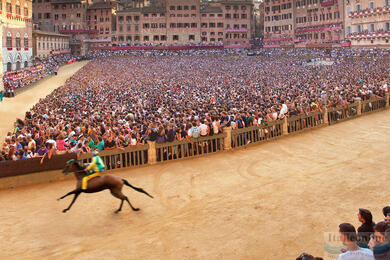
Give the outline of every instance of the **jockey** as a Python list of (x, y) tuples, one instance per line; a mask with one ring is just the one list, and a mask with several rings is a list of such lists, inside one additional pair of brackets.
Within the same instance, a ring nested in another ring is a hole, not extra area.
[(93, 154), (93, 157), (91, 162), (87, 168), (86, 171), (87, 173), (85, 177), (83, 177), (82, 182), (82, 190), (86, 190), (87, 188), (87, 182), (91, 179), (95, 177), (100, 176), (103, 171), (105, 170), (105, 166), (103, 160), (98, 155), (98, 151), (95, 151), (91, 154)]

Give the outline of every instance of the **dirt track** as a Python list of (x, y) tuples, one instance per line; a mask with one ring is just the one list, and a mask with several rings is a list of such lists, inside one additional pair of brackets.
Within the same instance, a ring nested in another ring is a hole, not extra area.
[(118, 173), (135, 185), (143, 187), (155, 196), (154, 200), (128, 189), (124, 190), (134, 205), (141, 207), (141, 211), (134, 214), (127, 205), (119, 215), (112, 214), (120, 202), (107, 192), (81, 196), (70, 211), (64, 214), (60, 211), (70, 203), (70, 198), (57, 203), (55, 199), (73, 189), (73, 180), (0, 191), (0, 258), (7, 259), (190, 259), (293, 259), (303, 251), (323, 256), (324, 232), (337, 232), (338, 223), (350, 222), (357, 226), (357, 208), (362, 207), (372, 210), (376, 222), (382, 218), (381, 208), (389, 203), (389, 185), (390, 109), (354, 120), (242, 150), (223, 153), (197, 159), (142, 168)]

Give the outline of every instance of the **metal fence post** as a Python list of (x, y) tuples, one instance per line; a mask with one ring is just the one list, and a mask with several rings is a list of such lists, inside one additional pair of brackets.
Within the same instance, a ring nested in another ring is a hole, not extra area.
[(329, 124), (328, 111), (327, 107), (325, 105), (324, 112), (324, 124)]
[(226, 135), (224, 139), (224, 150), (229, 150), (231, 149), (232, 135), (231, 136), (232, 129), (231, 127), (227, 127), (223, 129), (224, 133), (226, 133)]
[(148, 164), (155, 164), (157, 161), (157, 157), (155, 145), (157, 143), (153, 141), (147, 141), (149, 147), (148, 148)]
[(290, 134), (288, 132), (288, 121), (286, 115), (283, 119), (282, 131), (282, 135), (286, 135)]
[(390, 96), (389, 93), (385, 93), (385, 108), (388, 108), (389, 106), (389, 105), (390, 99), (389, 101)]

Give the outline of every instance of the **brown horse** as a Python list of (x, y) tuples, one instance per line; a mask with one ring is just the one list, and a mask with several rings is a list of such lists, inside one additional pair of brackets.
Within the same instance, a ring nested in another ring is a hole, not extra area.
[(127, 201), (133, 211), (138, 211), (140, 208), (134, 208), (126, 196), (122, 193), (122, 189), (123, 185), (128, 186), (139, 192), (143, 193), (152, 198), (154, 198), (141, 188), (133, 187), (128, 181), (117, 176), (111, 174), (107, 174), (102, 176), (93, 178), (88, 181), (88, 185), (86, 190), (81, 189), (82, 180), (86, 173), (85, 167), (81, 166), (78, 162), (72, 159), (67, 162), (65, 167), (63, 170), (63, 174), (66, 175), (72, 172), (75, 174), (77, 181), (76, 189), (59, 198), (58, 201), (70, 195), (75, 194), (71, 203), (67, 208), (62, 211), (64, 213), (68, 211), (72, 206), (76, 200), (78, 196), (82, 193), (94, 193), (102, 191), (106, 189), (110, 190), (112, 195), (117, 198), (121, 200), (119, 209), (114, 212), (117, 213), (121, 211), (122, 207), (124, 201)]

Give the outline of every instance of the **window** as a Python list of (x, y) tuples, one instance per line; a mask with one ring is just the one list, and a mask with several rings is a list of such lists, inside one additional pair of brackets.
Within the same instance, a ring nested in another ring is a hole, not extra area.
[(12, 37), (8, 36), (7, 37), (7, 43), (6, 44), (7, 48), (11, 48), (12, 46)]
[(166, 28), (166, 24), (164, 23), (160, 23), (159, 26), (159, 28)]
[(375, 3), (374, 2), (370, 2), (369, 5), (368, 9), (369, 8), (370, 9), (374, 9), (375, 7)]
[(7, 3), (6, 5), (6, 9), (8, 13), (12, 13), (12, 7), (11, 3)]
[(18, 5), (16, 5), (16, 14), (19, 15), (21, 14), (20, 6)]
[(55, 14), (54, 17), (55, 20), (58, 20), (58, 14)]
[(149, 36), (144, 36), (143, 39), (145, 41), (149, 41)]
[(16, 41), (15, 40), (16, 45), (17, 48), (21, 48), (21, 42), (20, 37), (16, 37), (16, 40), (15, 38)]
[(242, 14), (241, 17), (241, 19), (247, 19), (247, 14)]
[(209, 27), (211, 28), (215, 28), (215, 23), (209, 23)]
[(126, 28), (128, 32), (129, 31), (131, 30), (131, 26), (129, 25), (128, 24)]
[(159, 41), (159, 36), (158, 35), (154, 35), (153, 37), (153, 41)]
[(189, 35), (189, 41), (194, 41), (195, 39), (195, 35)]
[(177, 6), (177, 10), (182, 10), (182, 6)]
[(174, 23), (170, 23), (170, 28), (176, 28), (176, 24)]
[(191, 8), (191, 10), (196, 10), (196, 6), (194, 5), (192, 5)]
[(126, 38), (127, 42), (131, 42), (132, 38), (131, 36), (127, 36)]
[(161, 41), (166, 41), (166, 35), (161, 35), (160, 38)]
[(170, 10), (175, 10), (175, 6), (170, 6)]
[(126, 22), (129, 23), (130, 23), (131, 19), (131, 16), (126, 16)]
[(223, 23), (217, 23), (217, 27), (219, 28), (223, 28), (223, 26), (224, 28)]
[(66, 19), (66, 14), (62, 14), (62, 19)]
[(149, 24), (148, 23), (144, 23), (143, 25), (143, 29), (147, 29), (150, 28)]
[(177, 35), (173, 35), (173, 41), (178, 41), (179, 40), (179, 36)]
[(44, 16), (45, 19), (50, 19), (51, 15), (50, 13), (45, 13)]
[(183, 8), (183, 10), (189, 10), (189, 6), (186, 6), (186, 4)]
[(191, 23), (191, 28), (197, 28), (197, 23)]

